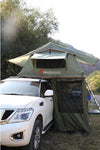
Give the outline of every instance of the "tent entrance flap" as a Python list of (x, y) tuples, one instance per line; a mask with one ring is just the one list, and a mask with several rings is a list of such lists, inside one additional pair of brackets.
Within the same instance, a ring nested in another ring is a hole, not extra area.
[(55, 79), (50, 82), (52, 82), (52, 86), (54, 91), (54, 124), (57, 129), (63, 132), (79, 130), (81, 130), (89, 132), (89, 126), (88, 113), (88, 109), (87, 94), (84, 79), (81, 79), (81, 80), (73, 78), (72, 80), (71, 78), (69, 82), (69, 79)]

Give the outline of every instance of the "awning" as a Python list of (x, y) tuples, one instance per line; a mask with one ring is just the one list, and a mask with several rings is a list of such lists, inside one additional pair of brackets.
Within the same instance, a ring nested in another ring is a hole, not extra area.
[(30, 58), (33, 59), (66, 59), (66, 57), (67, 53), (46, 53), (48, 54), (44, 53), (36, 53)]
[(23, 66), (30, 56), (31, 55), (23, 55), (18, 57), (17, 57), (13, 59), (7, 60), (11, 63), (16, 64), (19, 66), (23, 67)]

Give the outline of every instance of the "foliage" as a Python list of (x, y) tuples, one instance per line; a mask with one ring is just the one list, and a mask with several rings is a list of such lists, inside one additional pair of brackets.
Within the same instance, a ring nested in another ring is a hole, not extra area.
[(92, 73), (88, 76), (87, 80), (90, 86), (94, 93), (99, 94), (100, 94), (100, 71), (96, 71)]
[(21, 1), (23, 0), (2, 0), (4, 1), (0, 2), (1, 6), (1, 25), (2, 29), (1, 40), (1, 56), (2, 60), (1, 64), (2, 78), (5, 78), (12, 74), (14, 76), (16, 71), (18, 74), (19, 69), (13, 65), (10, 64), (6, 61), (9, 59), (14, 58), (18, 56), (22, 55), (50, 41), (51, 40), (49, 37), (50, 35), (58, 30), (58, 23), (56, 17), (55, 17), (53, 12), (52, 9), (47, 10), (47, 12), (41, 12), (41, 11), (34, 8), (35, 9), (27, 9), (25, 5), (26, 4)]

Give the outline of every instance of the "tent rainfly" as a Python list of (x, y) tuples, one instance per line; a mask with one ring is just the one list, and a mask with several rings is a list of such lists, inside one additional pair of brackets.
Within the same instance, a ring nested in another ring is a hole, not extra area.
[(78, 61), (92, 65), (95, 65), (98, 59), (91, 55), (84, 52), (73, 49), (68, 49), (65, 47), (53, 43), (49, 43), (41, 47), (22, 56), (9, 60), (9, 62), (13, 63), (22, 67), (23, 67), (21, 71), (17, 76), (26, 77), (39, 78), (48, 79), (51, 81), (52, 87), (54, 91), (54, 123), (57, 128), (61, 131), (66, 132), (66, 131), (79, 130), (84, 130), (88, 132), (89, 130), (88, 112), (87, 93), (86, 89), (84, 73), (79, 64)]

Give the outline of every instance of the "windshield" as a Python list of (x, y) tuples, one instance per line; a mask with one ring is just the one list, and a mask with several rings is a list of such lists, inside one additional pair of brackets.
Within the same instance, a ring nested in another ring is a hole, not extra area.
[(10, 81), (6, 81), (0, 84), (0, 94), (15, 95), (21, 95), (34, 96), (38, 97), (39, 95), (39, 82), (29, 81), (20, 81), (8, 80)]

